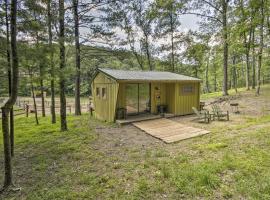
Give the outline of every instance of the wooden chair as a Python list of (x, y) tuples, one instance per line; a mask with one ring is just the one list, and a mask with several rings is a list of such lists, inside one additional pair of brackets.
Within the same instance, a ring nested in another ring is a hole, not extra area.
[(212, 105), (213, 116), (215, 120), (215, 117), (217, 117), (218, 121), (222, 120), (222, 119), (226, 118), (227, 121), (229, 121), (229, 111), (225, 112), (222, 111), (220, 107), (216, 104)]
[(198, 108), (192, 107), (192, 109), (197, 116), (197, 118), (200, 122), (202, 119), (205, 123), (209, 123), (210, 121), (210, 116), (208, 111), (200, 112), (196, 109)]

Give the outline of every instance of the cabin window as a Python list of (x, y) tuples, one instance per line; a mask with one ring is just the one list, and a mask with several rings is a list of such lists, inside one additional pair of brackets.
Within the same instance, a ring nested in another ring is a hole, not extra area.
[(192, 94), (194, 91), (194, 86), (192, 85), (184, 85), (182, 88), (182, 94)]
[(106, 88), (102, 88), (102, 99), (106, 99)]
[(96, 96), (99, 97), (100, 97), (100, 88), (96, 87)]

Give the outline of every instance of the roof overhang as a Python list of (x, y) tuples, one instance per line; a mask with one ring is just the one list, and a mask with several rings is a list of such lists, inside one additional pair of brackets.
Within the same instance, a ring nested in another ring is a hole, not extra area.
[(92, 85), (92, 83), (98, 74), (101, 73), (105, 74), (108, 77), (120, 83), (134, 83), (138, 82), (143, 83), (157, 82), (172, 83), (178, 82), (178, 83), (182, 82), (181, 83), (187, 82), (185, 83), (197, 83), (204, 82), (200, 79), (194, 80), (167, 80), (161, 79), (153, 80), (137, 79), (118, 79), (112, 76), (101, 69), (100, 68), (96, 68), (94, 75), (91, 80), (90, 82)]

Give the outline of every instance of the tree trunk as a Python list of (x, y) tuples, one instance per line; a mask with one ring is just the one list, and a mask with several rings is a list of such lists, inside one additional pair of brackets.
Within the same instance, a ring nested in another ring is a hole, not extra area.
[(41, 64), (40, 66), (40, 85), (41, 99), (42, 115), (42, 117), (45, 117), (46, 116), (45, 105), (44, 91), (43, 76), (43, 70)]
[(236, 63), (236, 56), (233, 56), (233, 86), (235, 90), (236, 94), (238, 92), (237, 89), (237, 78)]
[(172, 72), (175, 72), (175, 62), (174, 47), (174, 33), (173, 20), (173, 16), (171, 12), (170, 16), (170, 20), (171, 32), (171, 68)]
[(246, 65), (246, 90), (250, 90), (249, 80), (250, 74), (250, 62), (249, 58), (250, 46), (247, 41), (247, 37), (245, 32), (244, 34), (244, 41), (245, 49)]
[(55, 86), (54, 81), (55, 77), (54, 72), (53, 53), (52, 42), (52, 28), (51, 5), (51, 0), (48, 0), (47, 3), (47, 14), (48, 22), (47, 20), (48, 26), (49, 44), (50, 54), (50, 67), (51, 79), (50, 83), (51, 91), (51, 120), (52, 124), (56, 123), (55, 103)]
[(209, 51), (207, 59), (207, 61), (205, 73), (205, 85), (206, 93), (209, 93), (210, 92), (209, 85), (209, 65), (210, 55), (210, 51)]
[(153, 67), (151, 61), (151, 57), (149, 47), (149, 41), (148, 36), (145, 32), (144, 36), (145, 34), (145, 38), (146, 52), (148, 62), (149, 70), (152, 71), (153, 69)]
[(12, 0), (11, 3), (11, 17), (10, 24), (11, 30), (10, 34), (11, 38), (10, 45), (11, 43), (11, 57), (12, 75), (11, 94), (8, 100), (1, 109), (2, 111), (2, 127), (3, 135), (4, 157), (4, 168), (5, 173), (4, 178), (4, 184), (3, 189), (13, 185), (12, 174), (12, 163), (11, 156), (9, 128), (9, 114), (16, 101), (18, 94), (18, 87), (19, 71), (18, 66), (17, 45), (17, 41), (16, 37), (17, 33), (17, 0)]
[(263, 34), (264, 28), (263, 29), (264, 25), (264, 0), (261, 0), (261, 9), (260, 7), (261, 12), (261, 16), (260, 33), (260, 41), (258, 57), (257, 75), (257, 85), (256, 94), (257, 96), (260, 95), (260, 90), (261, 80), (261, 76), (260, 78), (261, 74), (262, 60), (263, 49), (264, 41), (263, 42), (264, 38)]
[(223, 10), (222, 14), (223, 20), (222, 18), (223, 30), (223, 36), (224, 50), (223, 55), (224, 59), (223, 66), (223, 71), (224, 75), (223, 80), (223, 96), (227, 96), (228, 94), (228, 60), (228, 44), (227, 37), (228, 39), (227, 24), (227, 14), (228, 0), (223, 0), (222, 3), (222, 8), (223, 6), (222, 12)]
[(76, 55), (76, 70), (75, 87), (75, 115), (81, 115), (80, 95), (80, 51), (79, 34), (79, 24), (78, 7), (78, 0), (73, 0), (73, 4), (74, 20), (75, 37)]
[[(246, 62), (246, 89), (249, 90), (250, 90), (250, 52), (251, 36), (252, 32), (253, 16), (253, 11), (252, 14), (250, 23), (251, 25), (249, 31), (249, 39), (247, 39), (247, 32), (245, 30), (243, 31), (244, 43), (245, 52)], [(247, 19), (245, 12), (244, 3), (243, 5), (243, 0), (241, 0), (240, 3), (242, 15), (242, 20), (244, 23)]]
[(33, 81), (33, 77), (30, 67), (28, 67), (29, 74), (30, 80), (31, 89), (33, 102), (35, 114), (36, 125), (37, 124), (38, 126), (39, 122), (38, 117), (38, 113), (37, 108), (35, 95)]
[(5, 175), (4, 184), (3, 189), (4, 189), (12, 185), (13, 184), (12, 179), (12, 164), (11, 155), (10, 142), (9, 123), (9, 116), (10, 110), (11, 108), (2, 107), (1, 109), (2, 111), (2, 125), (3, 137), (4, 151)]
[(255, 47), (255, 28), (253, 28), (252, 35), (252, 89), (255, 89), (256, 85), (256, 62)]
[[(9, 98), (11, 95), (12, 82), (11, 65), (10, 48), (10, 36), (9, 27), (8, 10), (8, 2), (9, 1), (5, 0), (5, 11), (6, 29), (6, 35), (7, 57), (7, 61), (8, 67), (7, 65), (8, 73), (8, 80), (9, 94)], [(11, 154), (12, 158), (14, 155), (14, 119), (13, 106), (10, 111), (10, 121), (9, 126), (10, 136)]]
[(66, 111), (66, 106), (65, 87), (65, 77), (64, 73), (65, 65), (65, 36), (64, 17), (65, 13), (64, 6), (64, 0), (59, 0), (59, 38), (60, 58), (60, 109), (61, 127), (61, 131), (67, 131)]

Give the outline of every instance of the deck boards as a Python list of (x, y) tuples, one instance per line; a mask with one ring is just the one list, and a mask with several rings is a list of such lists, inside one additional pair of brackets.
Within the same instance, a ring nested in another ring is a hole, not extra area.
[(209, 133), (209, 131), (189, 126), (164, 118), (160, 119), (156, 119), (152, 120), (133, 123), (133, 125), (144, 131), (152, 136), (160, 139), (166, 143), (171, 143), (195, 137)]

